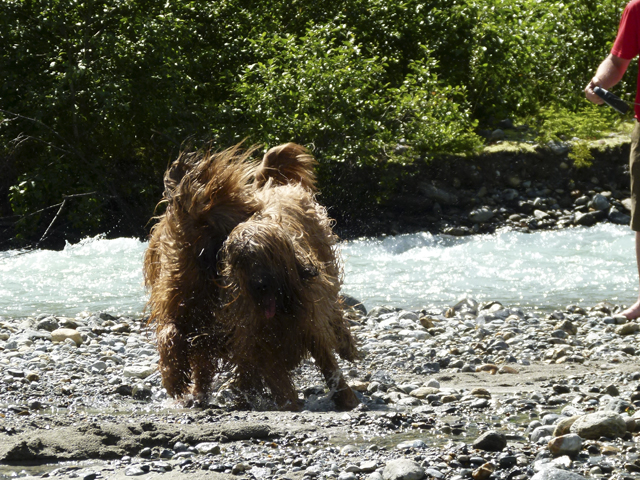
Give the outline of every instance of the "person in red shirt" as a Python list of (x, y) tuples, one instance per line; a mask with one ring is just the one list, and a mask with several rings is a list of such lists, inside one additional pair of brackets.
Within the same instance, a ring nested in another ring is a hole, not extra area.
[[(599, 66), (595, 75), (585, 88), (586, 99), (596, 104), (602, 104), (603, 100), (593, 92), (594, 87), (598, 86), (605, 89), (609, 89), (617, 84), (622, 78), (633, 58), (640, 54), (640, 0), (632, 0), (627, 5), (622, 15), (617, 35), (611, 52)], [(640, 117), (640, 88), (636, 92), (635, 113), (636, 123), (631, 138), (630, 162), (631, 192), (631, 228), (635, 233), (635, 243), (636, 259), (640, 279), (640, 211), (636, 208), (637, 200), (640, 196), (640, 127), (638, 121)], [(634, 319), (640, 317), (640, 291), (638, 299), (634, 304), (621, 313), (628, 319)], [(640, 86), (640, 72), (638, 82)]]

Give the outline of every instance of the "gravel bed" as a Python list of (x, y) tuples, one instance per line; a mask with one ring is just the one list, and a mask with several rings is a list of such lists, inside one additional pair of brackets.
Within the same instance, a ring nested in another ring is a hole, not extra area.
[(300, 413), (271, 411), (268, 401), (257, 399), (253, 411), (236, 410), (230, 392), (221, 387), (206, 409), (187, 409), (168, 398), (160, 382), (152, 333), (146, 329), (143, 320), (101, 314), (75, 318), (44, 316), (25, 319), (0, 318), (0, 478), (29, 477), (98, 479), (121, 478), (203, 478), (380, 480), (401, 479), (523, 479), (640, 478), (636, 407), (640, 404), (640, 369), (637, 344), (640, 323), (622, 318), (620, 306), (603, 303), (588, 308), (574, 305), (551, 312), (508, 307), (496, 302), (479, 303), (469, 297), (441, 310), (405, 311), (380, 305), (367, 314), (352, 312), (352, 327), (365, 357), (357, 363), (341, 365), (363, 403), (351, 412), (335, 412), (321, 377), (310, 361), (297, 370), (296, 383), (306, 405)]

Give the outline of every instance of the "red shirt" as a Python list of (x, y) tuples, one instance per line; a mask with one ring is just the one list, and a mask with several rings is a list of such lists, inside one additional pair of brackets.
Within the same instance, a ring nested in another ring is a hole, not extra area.
[[(640, 54), (640, 0), (632, 0), (626, 6), (621, 18), (617, 36), (611, 51), (611, 54), (624, 59), (630, 60)], [(640, 90), (637, 89), (636, 97), (634, 109), (636, 118), (640, 120)], [(640, 86), (640, 70), (639, 68), (638, 83)]]

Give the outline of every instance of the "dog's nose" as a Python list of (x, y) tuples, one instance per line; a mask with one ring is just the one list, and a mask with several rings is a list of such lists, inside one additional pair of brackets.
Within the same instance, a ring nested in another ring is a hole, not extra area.
[(251, 286), (254, 291), (259, 292), (265, 292), (268, 288), (269, 283), (266, 278), (262, 277), (253, 277), (251, 280)]

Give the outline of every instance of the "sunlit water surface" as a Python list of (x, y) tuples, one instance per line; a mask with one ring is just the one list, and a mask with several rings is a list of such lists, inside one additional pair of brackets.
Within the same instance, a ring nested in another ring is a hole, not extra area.
[[(626, 227), (603, 224), (595, 227), (529, 234), (507, 231), (495, 234), (460, 238), (425, 233), (343, 242), (340, 247), (345, 265), (344, 292), (362, 300), (367, 308), (383, 304), (407, 308), (450, 305), (465, 295), (481, 301), (496, 300), (511, 306), (527, 306), (550, 310), (573, 304), (591, 305), (605, 300), (620, 304), (631, 304), (637, 295), (638, 282), (634, 254), (633, 233)], [(82, 312), (107, 312), (117, 315), (141, 316), (146, 299), (141, 269), (146, 243), (126, 238), (108, 240), (97, 237), (67, 247), (62, 251), (0, 252), (0, 316), (21, 317), (43, 313), (72, 316)]]

